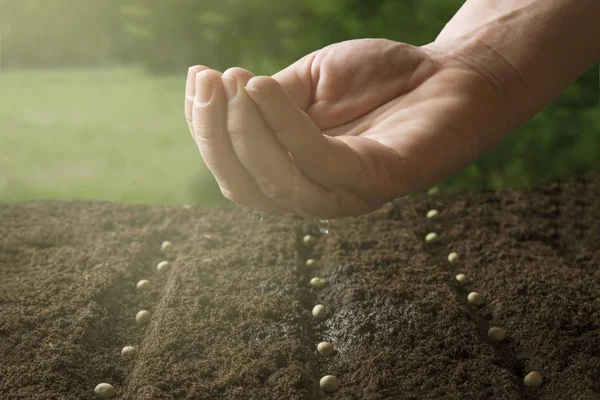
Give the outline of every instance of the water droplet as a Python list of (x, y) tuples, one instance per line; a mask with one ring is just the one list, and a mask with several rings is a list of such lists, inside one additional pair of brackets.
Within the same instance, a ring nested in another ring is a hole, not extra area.
[(319, 232), (324, 235), (327, 235), (329, 232), (329, 220), (326, 220), (323, 219), (319, 220)]
[(251, 209), (251, 216), (252, 220), (259, 222), (263, 220), (264, 216), (264, 215), (263, 211), (253, 209), (252, 211)]

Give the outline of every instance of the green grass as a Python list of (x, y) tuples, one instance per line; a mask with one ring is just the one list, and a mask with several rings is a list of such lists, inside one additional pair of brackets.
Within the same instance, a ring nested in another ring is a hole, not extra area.
[(34, 71), (2, 71), (0, 83), (0, 201), (19, 201), (43, 199), (90, 199), (134, 203), (166, 203), (215, 202), (215, 188), (187, 128), (183, 113), (185, 71), (181, 76), (159, 77), (148, 76), (136, 69), (113, 69)]

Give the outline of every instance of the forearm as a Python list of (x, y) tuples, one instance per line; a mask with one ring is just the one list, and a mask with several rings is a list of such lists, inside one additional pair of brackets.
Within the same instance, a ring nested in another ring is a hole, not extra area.
[(451, 57), (461, 58), (474, 65), (501, 91), (511, 112), (513, 129), (532, 117), (584, 71), (600, 58), (600, 0), (468, 0), (441, 32), (433, 46), (449, 52)]

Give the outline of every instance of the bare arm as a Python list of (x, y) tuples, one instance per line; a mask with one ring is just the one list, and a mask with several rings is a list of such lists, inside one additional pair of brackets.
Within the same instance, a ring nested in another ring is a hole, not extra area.
[(487, 76), (500, 87), (513, 116), (512, 129), (516, 128), (534, 115), (590, 66), (600, 59), (600, 0), (468, 0), (441, 32), (431, 48), (453, 49), (449, 56), (462, 58), (482, 69), (482, 73)]

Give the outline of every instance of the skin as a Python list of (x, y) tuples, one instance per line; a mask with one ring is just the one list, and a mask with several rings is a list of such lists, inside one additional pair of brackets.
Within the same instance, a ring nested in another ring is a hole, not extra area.
[(327, 219), (370, 213), (392, 199), (429, 187), (456, 172), (488, 150), (538, 111), (600, 56), (600, 44), (590, 42), (590, 37), (599, 37), (594, 24), (600, 19), (600, 2), (582, 0), (576, 8), (568, 0), (473, 0), (466, 3), (433, 43), (422, 47), (381, 39), (360, 39), (333, 44), (310, 54), (271, 77), (255, 76), (241, 68), (231, 68), (222, 74), (205, 66), (193, 66), (187, 74), (185, 114), (190, 130), (206, 164), (217, 180), (224, 196), (236, 203), (269, 212), (288, 212)]

